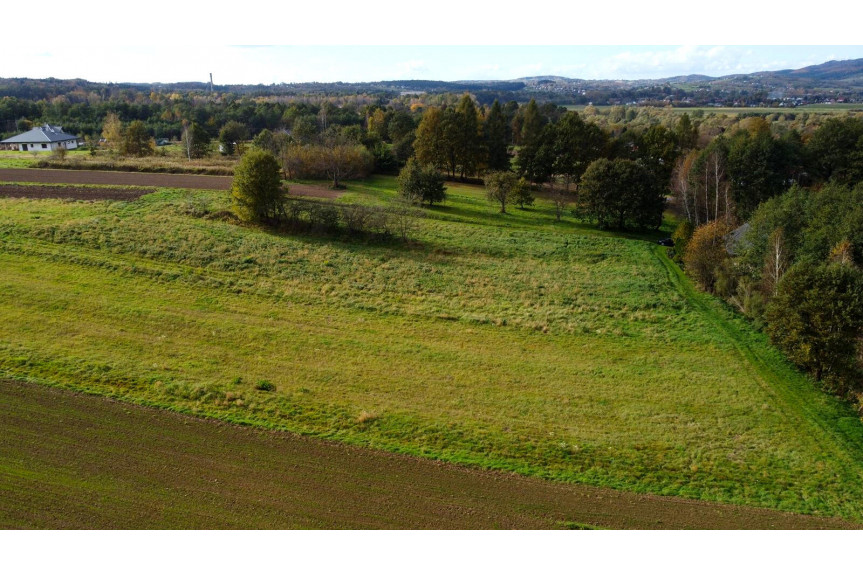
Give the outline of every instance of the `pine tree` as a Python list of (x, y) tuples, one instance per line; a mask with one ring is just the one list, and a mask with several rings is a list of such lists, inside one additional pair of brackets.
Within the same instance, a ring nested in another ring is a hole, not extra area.
[(458, 123), (457, 154), (456, 162), (459, 167), (462, 180), (467, 175), (475, 175), (478, 165), (485, 161), (485, 152), (480, 129), (480, 119), (478, 111), (470, 95), (466, 92), (462, 97), (456, 109)]
[(485, 121), (485, 141), (487, 152), (487, 165), (490, 170), (507, 170), (510, 166), (510, 160), (507, 149), (508, 145), (508, 136), (507, 123), (498, 100), (495, 100)]

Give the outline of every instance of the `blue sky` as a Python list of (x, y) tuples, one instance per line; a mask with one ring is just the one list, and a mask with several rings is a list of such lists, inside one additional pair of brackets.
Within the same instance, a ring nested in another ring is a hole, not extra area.
[(417, 79), (443, 80), (492, 79), (504, 80), (537, 75), (555, 75), (588, 79), (625, 79), (656, 78), (687, 74), (719, 75), (801, 67), (834, 59), (863, 58), (863, 46), (453, 46), (201, 46), (182, 49), (180, 58), (176, 46), (117, 46), (95, 58), (82, 58), (81, 53), (49, 49), (33, 51), (0, 60), (0, 77), (32, 77), (83, 78), (94, 81), (149, 82), (206, 81), (211, 71), (217, 83), (254, 83), (358, 81)]

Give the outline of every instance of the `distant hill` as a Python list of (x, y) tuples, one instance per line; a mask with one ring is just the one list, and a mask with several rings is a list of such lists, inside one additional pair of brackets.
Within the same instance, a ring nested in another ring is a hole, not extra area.
[[(545, 75), (498, 81), (479, 80), (439, 81), (416, 79), (353, 83), (339, 82), (320, 83), (316, 82), (262, 85), (214, 85), (215, 93), (228, 93), (247, 96), (272, 96), (368, 94), (374, 97), (389, 98), (415, 94), (472, 93), (481, 104), (489, 104), (494, 100), (523, 102), (531, 99), (558, 104), (711, 106), (790, 106), (826, 102), (863, 102), (863, 58), (851, 60), (833, 61), (793, 70), (766, 71), (717, 77), (695, 74), (658, 79), (624, 80), (588, 80)], [(154, 83), (98, 83), (80, 79), (67, 80), (55, 79), (0, 78), (0, 97), (9, 96), (33, 101), (78, 92), (96, 92), (103, 98), (119, 97), (128, 99), (128, 93), (171, 92), (208, 92), (211, 86), (204, 82)]]
[(747, 74), (738, 74), (716, 77), (698, 74), (685, 75), (658, 79), (616, 80), (605, 79), (601, 80), (588, 80), (549, 75), (518, 78), (515, 82), (523, 82), (527, 84), (535, 84), (549, 82), (605, 85), (609, 83), (639, 85), (685, 84), (745, 81), (755, 79), (762, 81), (809, 83), (814, 87), (823, 87), (830, 83), (847, 84), (852, 83), (863, 84), (863, 58), (851, 60), (833, 61), (797, 69), (758, 72)]
[(785, 70), (772, 73), (779, 77), (792, 77), (796, 79), (808, 79), (813, 81), (824, 82), (836, 81), (837, 82), (846, 82), (850, 81), (860, 83), (863, 78), (863, 59), (839, 61), (830, 61), (822, 64), (810, 66), (795, 70)]

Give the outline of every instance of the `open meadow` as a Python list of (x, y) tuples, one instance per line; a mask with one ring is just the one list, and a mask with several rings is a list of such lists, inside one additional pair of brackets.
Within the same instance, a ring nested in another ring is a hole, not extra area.
[[(550, 203), (540, 198), (535, 207), (499, 215), (479, 187), (450, 184), (445, 205), (424, 210), (408, 243), (335, 235), (280, 234), (220, 217), (231, 206), (227, 192), (162, 188), (131, 201), (0, 198), (0, 376), (93, 393), (140, 404), (406, 454), (562, 481), (863, 521), (863, 423), (848, 405), (819, 391), (811, 380), (792, 369), (765, 337), (715, 299), (697, 292), (655, 242), (656, 237), (604, 233), (567, 215), (557, 223)], [(335, 202), (389, 205), (395, 197), (395, 178), (382, 176), (351, 184)]]

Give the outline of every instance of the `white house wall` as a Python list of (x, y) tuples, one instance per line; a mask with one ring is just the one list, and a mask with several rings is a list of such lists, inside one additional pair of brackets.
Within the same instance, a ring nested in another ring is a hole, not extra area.
[(17, 144), (19, 151), (25, 151), (23, 146), (27, 146), (26, 151), (31, 152), (50, 152), (58, 148), (63, 147), (67, 149), (74, 149), (78, 147), (77, 140), (70, 140), (65, 142), (40, 143), (30, 144)]

